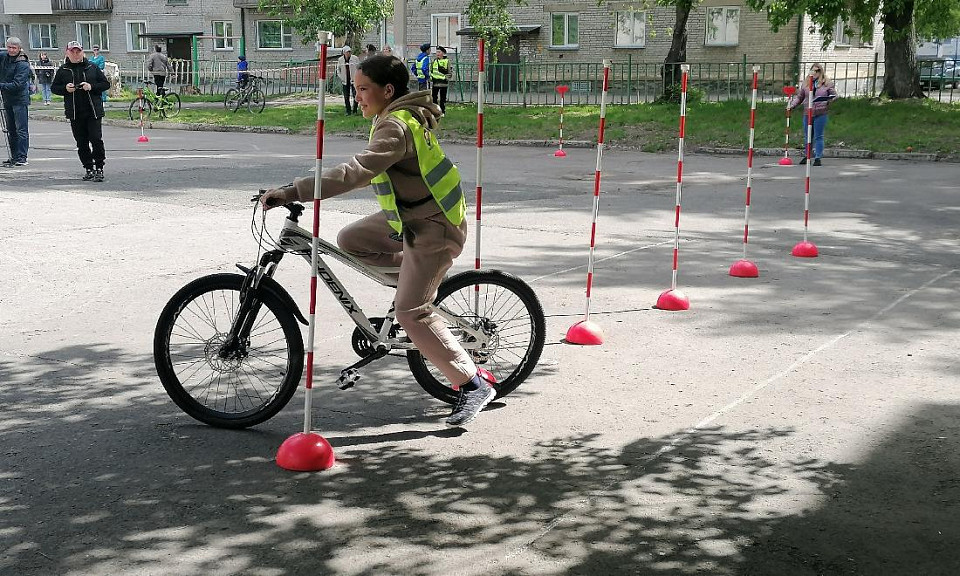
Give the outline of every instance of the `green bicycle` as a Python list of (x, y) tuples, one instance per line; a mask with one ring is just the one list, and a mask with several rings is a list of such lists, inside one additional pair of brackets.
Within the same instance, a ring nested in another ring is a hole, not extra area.
[(180, 113), (181, 107), (181, 101), (179, 96), (175, 93), (164, 88), (162, 94), (157, 94), (150, 87), (154, 82), (144, 82), (144, 87), (140, 95), (132, 101), (129, 108), (129, 118), (132, 120), (138, 120), (140, 116), (140, 111), (142, 107), (144, 118), (149, 119), (154, 112), (160, 119), (176, 117)]

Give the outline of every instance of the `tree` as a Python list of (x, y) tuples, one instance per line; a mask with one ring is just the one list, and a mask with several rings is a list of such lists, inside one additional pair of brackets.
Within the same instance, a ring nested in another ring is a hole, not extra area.
[[(496, 54), (505, 49), (510, 36), (516, 30), (516, 25), (512, 15), (509, 10), (512, 5), (521, 6), (527, 5), (525, 0), (470, 0), (467, 9), (467, 15), (469, 23), (474, 29), (479, 37), (484, 39), (489, 45), (490, 52)], [(421, 5), (425, 4), (427, 0), (421, 0)]]
[(885, 66), (883, 95), (896, 99), (923, 97), (916, 58), (917, 40), (916, 28), (919, 23), (925, 35), (937, 34), (941, 37), (948, 37), (960, 31), (960, 11), (957, 0), (869, 0), (862, 2), (839, 2), (835, 0), (795, 0), (789, 3), (778, 0), (747, 0), (747, 4), (756, 11), (765, 11), (774, 32), (795, 17), (809, 15), (814, 27), (823, 33), (824, 46), (833, 39), (838, 18), (849, 23), (845, 31), (849, 34), (858, 33), (861, 39), (872, 38), (878, 15), (884, 27)]
[(280, 17), (303, 37), (304, 44), (315, 40), (319, 31), (330, 31), (336, 36), (344, 36), (346, 45), (352, 45), (356, 36), (361, 36), (374, 24), (384, 19), (392, 14), (393, 4), (392, 0), (260, 0), (259, 8), (271, 15)]

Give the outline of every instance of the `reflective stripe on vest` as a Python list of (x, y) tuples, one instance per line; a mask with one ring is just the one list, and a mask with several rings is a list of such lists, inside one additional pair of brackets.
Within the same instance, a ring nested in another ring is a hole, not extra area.
[(417, 57), (416, 64), (416, 77), (421, 81), (426, 79), (423, 69), (422, 63), (424, 59), (428, 59), (430, 57), (427, 55), (422, 55)]
[(449, 60), (446, 58), (434, 60), (431, 64), (431, 78), (437, 80), (446, 80), (446, 73), (441, 72), (440, 69), (441, 65), (444, 69), (449, 70)]
[[(459, 173), (456, 167), (444, 154), (435, 138), (406, 110), (399, 110), (390, 113), (408, 127), (413, 137), (419, 167), (424, 181), (434, 199), (441, 208), (448, 221), (455, 225), (460, 225), (466, 215), (465, 203)], [(381, 209), (384, 213), (391, 228), (398, 233), (402, 233), (402, 222), (400, 217), (393, 185), (385, 172), (372, 179), (371, 183)], [(373, 126), (370, 134), (372, 139)]]

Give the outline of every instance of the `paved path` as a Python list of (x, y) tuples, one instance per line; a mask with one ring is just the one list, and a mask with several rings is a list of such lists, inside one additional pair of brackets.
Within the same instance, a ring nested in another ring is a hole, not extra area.
[[(823, 255), (810, 261), (791, 258), (788, 251), (801, 237), (803, 170), (758, 162), (754, 182), (750, 256), (760, 264), (760, 279), (731, 279), (726, 270), (741, 254), (745, 159), (691, 154), (686, 160), (679, 283), (693, 304), (687, 313), (652, 310), (658, 293), (669, 286), (676, 158), (614, 151), (605, 155), (593, 310), (608, 339), (603, 347), (573, 347), (559, 343), (568, 327), (582, 315), (595, 160), (592, 150), (574, 150), (561, 162), (548, 149), (489, 147), (485, 151), (484, 263), (521, 275), (536, 288), (548, 315), (548, 342), (540, 367), (523, 387), (485, 412), (464, 434), (450, 433), (441, 422), (448, 409), (418, 390), (401, 358), (373, 365), (353, 391), (341, 392), (332, 385), (339, 368), (352, 361), (348, 327), (330, 298), (320, 297), (321, 328), (315, 425), (335, 446), (339, 464), (327, 472), (296, 474), (281, 470), (271, 461), (280, 442), (303, 425), (300, 393), (279, 416), (247, 432), (221, 431), (194, 423), (171, 403), (157, 381), (152, 361), (152, 332), (159, 310), (174, 291), (192, 278), (255, 260), (248, 198), (257, 188), (286, 182), (312, 166), (313, 141), (304, 137), (152, 131), (150, 144), (136, 144), (137, 130), (106, 127), (109, 157), (104, 184), (83, 183), (65, 124), (35, 122), (30, 167), (1, 172), (0, 334), (0, 573), (22, 576), (147, 574), (548, 575), (575, 574), (956, 574), (960, 569), (960, 378), (956, 350), (960, 311), (956, 170), (952, 165), (836, 160), (813, 172), (811, 233)], [(324, 237), (374, 207), (368, 191), (324, 203)], [(308, 274), (303, 265), (284, 263), (278, 278), (304, 306)], [(345, 159), (363, 143), (332, 137), (327, 144), (328, 163)], [(476, 154), (470, 147), (449, 146), (471, 188)], [(390, 296), (357, 282), (362, 305)], [(471, 266), (472, 243), (457, 266)]]

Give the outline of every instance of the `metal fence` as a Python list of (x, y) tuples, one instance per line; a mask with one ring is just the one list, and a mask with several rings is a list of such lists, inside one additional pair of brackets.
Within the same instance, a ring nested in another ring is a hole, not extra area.
[[(598, 105), (602, 88), (602, 63), (546, 63), (535, 61), (522, 61), (516, 64), (487, 64), (485, 77), (485, 103), (496, 105), (536, 106), (560, 104), (556, 86), (568, 85), (565, 103)], [(783, 86), (797, 84), (811, 63), (775, 62), (749, 62), (745, 59), (738, 62), (712, 63), (690, 62), (689, 88), (699, 100), (714, 101), (745, 99), (750, 98), (753, 66), (759, 66), (757, 98), (761, 101), (776, 101), (783, 98)], [(622, 62), (612, 62), (610, 74), (610, 104), (621, 105), (651, 102), (663, 95), (663, 62), (635, 62), (628, 58)], [(269, 97), (316, 91), (318, 63), (314, 61), (284, 61), (251, 63), (249, 73), (263, 77), (262, 87)], [(191, 61), (171, 60), (174, 70), (167, 82), (184, 87), (190, 86), (205, 94), (221, 94), (236, 84), (236, 61), (205, 61), (194, 67)], [(883, 88), (884, 63), (875, 58), (872, 62), (828, 62), (824, 64), (826, 74), (835, 84), (842, 97), (876, 97)], [(448, 102), (477, 103), (477, 63), (460, 61), (453, 64), (453, 78), (448, 91)], [(944, 102), (960, 102), (960, 83), (927, 83), (928, 97)], [(124, 85), (133, 88), (152, 78), (142, 61), (134, 61), (121, 68)], [(340, 82), (335, 73), (335, 61), (327, 62), (328, 92), (340, 93)], [(925, 78), (924, 66), (921, 61), (921, 78)]]

